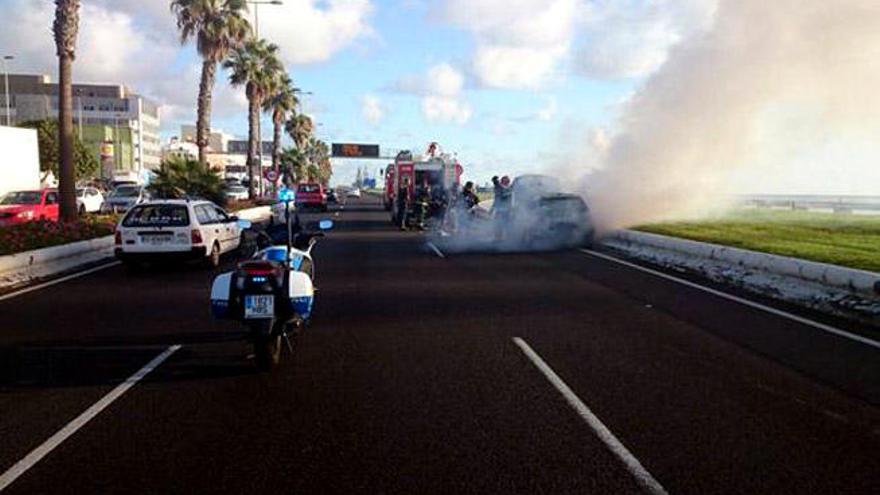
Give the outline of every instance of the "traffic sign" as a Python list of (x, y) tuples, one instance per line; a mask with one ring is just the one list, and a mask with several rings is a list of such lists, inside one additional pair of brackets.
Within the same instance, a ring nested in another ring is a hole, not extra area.
[(278, 173), (277, 173), (272, 169), (267, 169), (264, 173), (264, 177), (269, 181), (275, 183), (278, 179)]
[(332, 143), (331, 149), (333, 157), (342, 158), (378, 158), (380, 155), (378, 144), (337, 143)]

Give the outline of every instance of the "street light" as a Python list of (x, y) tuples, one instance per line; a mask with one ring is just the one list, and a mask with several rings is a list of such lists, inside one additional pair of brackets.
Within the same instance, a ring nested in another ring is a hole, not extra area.
[[(260, 5), (274, 5), (279, 6), (284, 4), (281, 0), (246, 0), (246, 3), (254, 5), (254, 18), (255, 36), (259, 41), (259, 18), (258, 13)], [(261, 122), (260, 122), (257, 130), (259, 146), (258, 145), (259, 173), (259, 188), (261, 195), (263, 191), (262, 168), (263, 154), (262, 150), (263, 146), (261, 134)], [(248, 164), (248, 167), (252, 167), (254, 164)]]
[(11, 126), (10, 96), (9, 93), (9, 83), (7, 61), (14, 60), (14, 56), (9, 55), (5, 55), (2, 57), (3, 63), (3, 67), (5, 83), (5, 96), (6, 124), (7, 126)]
[(259, 38), (259, 22), (258, 11), (260, 5), (283, 5), (283, 2), (280, 0), (247, 0), (247, 3), (254, 5), (255, 35), (258, 40)]

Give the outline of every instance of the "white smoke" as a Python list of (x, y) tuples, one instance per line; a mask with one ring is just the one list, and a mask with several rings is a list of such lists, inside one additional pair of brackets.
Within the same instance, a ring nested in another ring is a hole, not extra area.
[[(806, 153), (791, 153), (798, 148), (818, 155), (830, 149), (847, 150), (846, 138), (859, 139), (861, 157), (839, 154), (834, 159), (879, 161), (880, 139), (866, 145), (865, 135), (880, 136), (880, 0), (720, 0), (712, 27), (689, 37), (672, 49), (667, 60), (625, 104), (617, 130), (599, 158), (599, 170), (586, 178), (586, 193), (599, 226), (606, 229), (703, 212), (737, 187), (759, 186), (766, 177), (781, 175), (782, 166), (788, 175), (799, 173), (785, 158), (802, 160)], [(801, 177), (802, 182), (819, 183), (824, 180), (840, 180), (827, 166), (810, 168), (812, 174), (825, 169), (826, 176)]]

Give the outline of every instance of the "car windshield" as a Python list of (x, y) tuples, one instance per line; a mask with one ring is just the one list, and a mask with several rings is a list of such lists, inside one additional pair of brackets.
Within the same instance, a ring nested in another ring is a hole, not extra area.
[(562, 221), (576, 219), (588, 210), (585, 204), (580, 198), (558, 198), (546, 199), (541, 199), (541, 206), (545, 213), (549, 218), (553, 218)]
[(41, 193), (38, 191), (19, 191), (15, 192), (11, 192), (4, 196), (0, 204), (9, 205), (18, 205), (22, 204), (33, 205), (39, 204), (41, 200)]
[(320, 191), (320, 186), (316, 184), (300, 184), (298, 187), (298, 192), (303, 193), (312, 193)]
[(167, 204), (152, 204), (138, 206), (132, 209), (126, 216), (122, 225), (125, 227), (174, 227), (187, 226), (190, 222), (187, 207), (183, 205)]
[(123, 186), (115, 189), (111, 194), (112, 197), (134, 197), (139, 196), (140, 188), (136, 186)]

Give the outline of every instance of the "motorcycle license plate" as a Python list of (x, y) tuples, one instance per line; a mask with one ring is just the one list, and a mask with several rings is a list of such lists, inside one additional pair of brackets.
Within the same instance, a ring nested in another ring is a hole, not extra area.
[(263, 319), (272, 318), (274, 315), (274, 296), (270, 295), (245, 295), (244, 302), (244, 313), (245, 319)]

